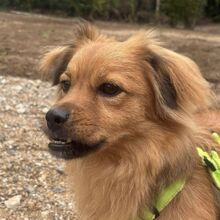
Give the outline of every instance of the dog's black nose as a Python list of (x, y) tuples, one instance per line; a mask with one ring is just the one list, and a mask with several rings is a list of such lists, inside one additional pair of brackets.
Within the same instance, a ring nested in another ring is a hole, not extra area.
[(66, 109), (57, 107), (51, 109), (47, 112), (46, 116), (47, 124), (49, 129), (53, 130), (57, 130), (58, 129), (67, 121), (69, 117), (69, 113)]

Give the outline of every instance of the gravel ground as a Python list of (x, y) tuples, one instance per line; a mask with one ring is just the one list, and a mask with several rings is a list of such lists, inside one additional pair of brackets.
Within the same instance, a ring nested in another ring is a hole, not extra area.
[(47, 140), (40, 128), (44, 115), (48, 108), (52, 99), (50, 95), (52, 89), (48, 83), (43, 83), (39, 80), (31, 80), (7, 76), (0, 76), (0, 148), (1, 152), (0, 157), (0, 220), (37, 220), (41, 219), (56, 220), (68, 219), (77, 220), (74, 206), (67, 197), (65, 182), (65, 174), (63, 161), (51, 157), (47, 150)]

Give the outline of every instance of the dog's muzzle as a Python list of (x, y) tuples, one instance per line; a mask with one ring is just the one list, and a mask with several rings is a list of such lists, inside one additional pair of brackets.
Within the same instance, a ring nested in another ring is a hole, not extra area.
[(105, 141), (104, 139), (101, 140), (95, 143), (86, 143), (82, 141), (76, 140), (76, 138), (68, 138), (68, 135), (66, 131), (65, 133), (66, 126), (65, 126), (69, 118), (70, 114), (67, 110), (63, 108), (56, 107), (49, 110), (46, 115), (47, 126), (49, 130), (49, 137), (51, 141), (48, 146), (51, 153), (53, 155), (60, 158), (67, 159), (65, 160), (72, 159), (82, 157), (88, 155), (88, 154), (97, 150), (102, 146)]
[(103, 145), (104, 141), (104, 140), (101, 141), (94, 144), (88, 144), (72, 140), (71, 142), (58, 141), (54, 140), (55, 141), (50, 142), (48, 146), (50, 151), (52, 155), (56, 156), (56, 157), (68, 160), (78, 158), (83, 157), (91, 153), (96, 151)]

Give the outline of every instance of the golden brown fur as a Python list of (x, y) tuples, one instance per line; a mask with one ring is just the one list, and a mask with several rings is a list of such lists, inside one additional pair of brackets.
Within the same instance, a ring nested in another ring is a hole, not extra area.
[[(52, 77), (54, 84), (58, 84), (60, 80), (67, 79), (71, 81), (72, 87), (66, 94), (59, 89), (56, 106), (65, 106), (72, 110), (71, 117), (66, 126), (69, 136), (73, 135), (81, 140), (92, 143), (104, 137), (107, 141), (100, 150), (84, 157), (66, 162), (69, 176), (69, 186), (74, 192), (79, 213), (82, 220), (132, 220), (145, 209), (152, 208), (155, 196), (162, 188), (180, 177), (186, 177), (187, 182), (183, 190), (162, 212), (157, 220), (218, 220), (220, 213), (212, 183), (195, 150), (196, 146), (210, 147), (214, 144), (210, 139), (210, 128), (220, 132), (220, 122), (218, 110), (209, 110), (209, 105), (212, 100), (212, 96), (208, 84), (202, 77), (196, 64), (188, 58), (164, 48), (159, 45), (152, 32), (142, 32), (121, 43), (98, 33), (96, 29), (87, 24), (82, 24), (76, 31), (72, 44), (57, 48), (48, 53), (42, 61), (41, 70)], [(109, 98), (100, 96), (97, 92), (97, 87), (105, 81), (114, 83), (122, 87), (125, 92), (115, 97)]]

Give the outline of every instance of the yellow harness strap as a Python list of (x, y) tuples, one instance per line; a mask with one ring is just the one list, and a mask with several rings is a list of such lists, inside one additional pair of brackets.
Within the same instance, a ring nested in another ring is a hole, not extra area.
[(141, 216), (142, 217), (138, 217), (134, 220), (153, 220), (157, 218), (162, 210), (170, 203), (183, 188), (185, 184), (185, 178), (181, 178), (171, 184), (162, 191), (160, 192), (155, 201), (155, 203), (154, 207), (152, 211), (148, 210), (144, 211)]
[[(207, 167), (210, 174), (216, 187), (219, 189), (220, 189), (220, 158), (218, 154), (215, 150), (211, 150), (211, 152), (210, 153), (205, 151), (199, 147), (198, 146), (197, 151), (199, 156), (201, 157), (203, 165)], [(212, 137), (214, 141), (220, 145), (220, 137), (216, 132), (212, 133)]]
[[(185, 184), (185, 178), (181, 178), (176, 181), (167, 187), (162, 191), (160, 192), (155, 201), (155, 204), (153, 210), (145, 210), (139, 218), (139, 216), (134, 220), (153, 220), (157, 218), (162, 210), (170, 203), (183, 188)], [(202, 162), (205, 167), (206, 165), (210, 173), (217, 188), (220, 189), (220, 158), (217, 152), (213, 150), (209, 153), (205, 151), (198, 147), (197, 149), (198, 155), (202, 158)], [(213, 140), (220, 145), (220, 137), (217, 133), (213, 132), (212, 135)]]

